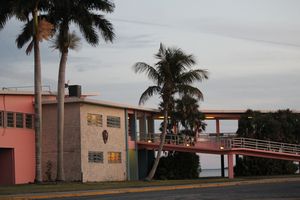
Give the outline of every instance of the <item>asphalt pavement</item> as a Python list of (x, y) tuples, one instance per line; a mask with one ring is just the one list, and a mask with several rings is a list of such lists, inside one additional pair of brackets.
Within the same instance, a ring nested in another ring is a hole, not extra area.
[(83, 197), (55, 198), (47, 199), (60, 200), (300, 200), (300, 181), (293, 181), (291, 182), (260, 183), (236, 185), (217, 187), (202, 188), (190, 189), (184, 189), (161, 191), (144, 192), (132, 193), (127, 193), (108, 195), (89, 196)]

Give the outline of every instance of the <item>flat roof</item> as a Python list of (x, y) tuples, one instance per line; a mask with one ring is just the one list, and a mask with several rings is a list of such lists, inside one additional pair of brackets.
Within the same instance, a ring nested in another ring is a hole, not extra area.
[[(0, 94), (9, 95), (29, 95), (33, 96), (34, 94), (34, 92), (32, 91), (24, 91), (8, 90), (0, 90)], [(42, 91), (42, 95), (56, 95), (56, 92), (46, 91)]]
[[(142, 106), (136, 106), (125, 104), (123, 104), (111, 102), (99, 100), (90, 99), (84, 98), (70, 97), (65, 99), (65, 103), (83, 103), (97, 105), (110, 107), (127, 109), (138, 110), (152, 112), (157, 113), (160, 111), (157, 109), (144, 107)], [(43, 104), (55, 104), (58, 102), (55, 100), (43, 100)]]
[[(0, 96), (1, 94), (8, 95), (32, 95), (32, 96), (34, 95), (34, 91), (18, 90), (7, 90), (4, 89), (0, 90)], [(95, 92), (86, 92), (81, 95), (82, 97), (93, 96), (99, 96), (99, 93)], [(42, 95), (47, 96), (56, 96), (57, 94), (57, 92), (47, 91), (42, 91)]]

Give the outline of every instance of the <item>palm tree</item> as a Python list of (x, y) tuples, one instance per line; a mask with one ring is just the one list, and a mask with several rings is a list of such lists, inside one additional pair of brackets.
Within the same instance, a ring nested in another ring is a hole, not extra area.
[(134, 69), (136, 73), (146, 73), (149, 79), (153, 81), (154, 85), (147, 88), (142, 94), (139, 101), (139, 104), (143, 104), (152, 96), (156, 94), (159, 95), (162, 100), (162, 109), (164, 117), (163, 126), (163, 130), (161, 134), (161, 138), (156, 158), (154, 162), (153, 166), (145, 180), (152, 180), (159, 162), (164, 144), (167, 131), (167, 124), (168, 114), (172, 106), (171, 103), (174, 98), (175, 94), (183, 95), (184, 94), (189, 94), (198, 98), (199, 99), (203, 99), (203, 95), (201, 91), (197, 88), (191, 85), (196, 81), (201, 81), (208, 78), (208, 73), (206, 70), (196, 69), (191, 69), (196, 62), (193, 56), (185, 54), (181, 49), (175, 48), (165, 48), (163, 44), (160, 44), (159, 52), (154, 57), (159, 60), (153, 67), (143, 62), (139, 62), (134, 65)]
[[(28, 41), (32, 40), (26, 50), (26, 53), (29, 54), (33, 47), (34, 50), (34, 86), (35, 102), (34, 106), (35, 114), (35, 138), (36, 160), (36, 169), (35, 182), (42, 182), (42, 171), (41, 156), (42, 150), (41, 146), (42, 124), (42, 94), (41, 71), (41, 61), (39, 43), (42, 39), (46, 39), (50, 36), (51, 30), (51, 25), (46, 23), (42, 24), (39, 17), (39, 11), (43, 10), (44, 11), (46, 10), (48, 5), (48, 1), (44, 0), (1, 0), (0, 5), (0, 30), (4, 27), (7, 21), (13, 17), (15, 17), (19, 20), (26, 23), (23, 29), (21, 34), (17, 37), (16, 42), (18, 48), (22, 48)], [(48, 27), (46, 31), (42, 28)]]
[(197, 99), (187, 94), (186, 94), (181, 98), (176, 100), (175, 112), (174, 113), (176, 119), (179, 120), (181, 124), (184, 128), (184, 133), (196, 137), (197, 132), (204, 130), (205, 130), (206, 124), (203, 122), (204, 118), (204, 114), (199, 111), (199, 107)]
[(64, 181), (65, 179), (63, 165), (63, 146), (64, 124), (64, 108), (65, 86), (65, 73), (69, 48), (70, 49), (76, 47), (79, 40), (75, 35), (75, 33), (70, 34), (69, 32), (71, 24), (74, 24), (78, 27), (84, 38), (90, 45), (95, 46), (99, 44), (99, 37), (97, 30), (101, 33), (102, 38), (107, 42), (113, 40), (115, 35), (114, 34), (112, 24), (107, 20), (104, 17), (100, 12), (111, 13), (114, 9), (114, 4), (108, 0), (53, 0), (53, 7), (50, 9), (49, 16), (50, 21), (54, 24), (58, 31), (54, 47), (55, 46), (60, 51), (61, 55), (59, 66), (59, 70), (57, 90), (58, 91), (57, 98), (57, 147), (58, 151), (57, 162), (57, 181)]

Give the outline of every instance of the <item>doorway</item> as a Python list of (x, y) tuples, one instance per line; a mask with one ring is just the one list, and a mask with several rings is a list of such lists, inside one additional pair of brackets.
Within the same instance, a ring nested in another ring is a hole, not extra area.
[(0, 148), (0, 185), (10, 185), (15, 184), (15, 177), (14, 170), (15, 172), (14, 161), (14, 149), (12, 148)]

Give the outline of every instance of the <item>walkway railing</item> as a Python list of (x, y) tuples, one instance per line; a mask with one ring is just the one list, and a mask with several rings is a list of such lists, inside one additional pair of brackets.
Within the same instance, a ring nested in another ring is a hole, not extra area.
[(300, 145), (294, 144), (285, 143), (275, 142), (271, 141), (254, 139), (248, 138), (232, 138), (234, 139), (230, 139), (229, 146), (227, 147), (232, 148), (243, 148), (259, 150), (267, 151), (271, 151), (275, 152), (284, 153), (295, 154), (300, 155)]
[[(198, 137), (196, 138), (191, 136), (183, 135), (167, 134), (165, 140), (165, 144), (183, 145), (186, 146), (193, 146), (197, 143), (206, 142), (210, 143), (217, 144), (220, 146), (218, 147), (223, 147), (225, 143), (228, 144), (227, 147), (229, 147), (229, 144), (228, 139), (235, 137), (235, 133), (222, 133), (217, 135), (215, 134), (202, 134)], [(140, 135), (138, 139), (138, 141), (142, 141), (150, 143), (159, 143), (160, 141), (160, 134), (156, 134), (150, 133), (146, 135)]]
[[(192, 145), (196, 142), (194, 138), (195, 137), (192, 137), (181, 135), (167, 134), (165, 139), (165, 143), (168, 144), (180, 145), (184, 145), (188, 146)], [(142, 141), (150, 143), (159, 143), (161, 139), (161, 136), (156, 134), (150, 134), (146, 136), (140, 136), (139, 140)]]
[[(170, 144), (184, 146), (195, 146), (195, 144), (208, 143), (214, 144), (216, 148), (220, 149), (229, 150), (234, 148), (238, 148), (258, 150), (273, 152), (293, 154), (300, 155), (300, 145), (296, 144), (283, 143), (270, 141), (266, 140), (262, 140), (247, 138), (237, 138), (232, 134), (224, 134), (221, 136), (217, 136), (209, 134), (204, 135), (200, 135), (200, 137), (195, 139), (194, 137), (182, 135), (166, 134), (165, 144)], [(150, 143), (159, 143), (161, 139), (160, 134), (152, 134), (154, 133), (144, 136), (140, 136), (139, 141)]]

